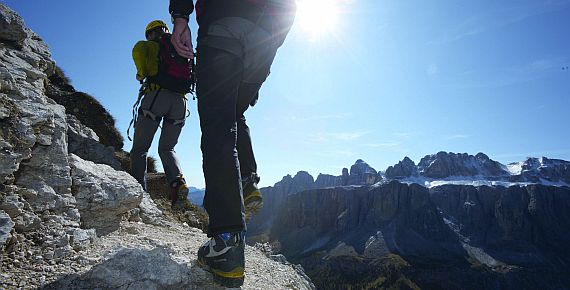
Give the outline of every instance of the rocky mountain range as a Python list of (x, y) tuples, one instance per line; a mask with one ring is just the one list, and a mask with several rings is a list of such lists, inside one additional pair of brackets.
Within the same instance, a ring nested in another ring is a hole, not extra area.
[(482, 153), (475, 155), (441, 152), (424, 157), (417, 165), (407, 157), (384, 172), (378, 172), (359, 159), (350, 170), (344, 169), (341, 176), (319, 175), (316, 182), (307, 172), (299, 172), (294, 177), (286, 176), (272, 187), (262, 188), (265, 204), (259, 215), (254, 217), (249, 225), (250, 241), (270, 243), (275, 251), (282, 253), (292, 261), (301, 263), (318, 288), (327, 289), (367, 288), (440, 289), (568, 289), (570, 282), (570, 252), (567, 248), (570, 238), (567, 229), (570, 225), (570, 189), (568, 185), (569, 161), (544, 158), (529, 158), (521, 162), (505, 165), (491, 159)]
[(523, 161), (512, 163), (505, 165), (491, 159), (483, 153), (479, 153), (473, 156), (465, 153), (460, 154), (444, 152), (438, 152), (440, 153), (424, 156), (417, 165), (410, 159), (406, 157), (396, 165), (388, 167), (385, 172), (385, 178), (412, 182), (419, 179), (432, 180), (445, 180), (449, 181), (454, 180), (492, 181), (512, 183), (536, 183), (548, 185), (570, 185), (570, 162), (557, 159), (550, 159), (546, 157), (536, 158), (530, 157)]
[[(38, 35), (25, 26), (23, 19), (6, 5), (0, 4), (0, 289), (221, 289), (213, 283), (212, 276), (196, 265), (196, 252), (201, 243), (207, 239), (200, 229), (205, 225), (204, 213), (197, 208), (191, 207), (185, 211), (172, 212), (166, 198), (164, 175), (149, 175), (149, 192), (145, 192), (128, 171), (128, 157), (122, 149), (123, 141), (114, 124), (114, 119), (95, 98), (75, 90), (53, 59), (47, 46)], [(248, 245), (246, 250), (248, 270), (243, 289), (313, 289), (314, 287), (298, 265), (292, 265), (281, 256), (272, 256)]]

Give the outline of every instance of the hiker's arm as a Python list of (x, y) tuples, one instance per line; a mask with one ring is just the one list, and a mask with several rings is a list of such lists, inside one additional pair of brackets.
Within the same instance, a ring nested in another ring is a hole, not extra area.
[(169, 11), (172, 16), (174, 20), (174, 26), (172, 35), (171, 40), (178, 54), (186, 58), (192, 59), (194, 56), (192, 43), (191, 36), (191, 32), (188, 25), (189, 15), (193, 12), (194, 6), (192, 0), (170, 0)]
[(173, 18), (180, 18), (178, 17), (184, 18), (187, 20), (189, 19), (189, 15), (193, 12), (194, 8), (193, 1), (191, 0), (170, 0), (169, 11)]

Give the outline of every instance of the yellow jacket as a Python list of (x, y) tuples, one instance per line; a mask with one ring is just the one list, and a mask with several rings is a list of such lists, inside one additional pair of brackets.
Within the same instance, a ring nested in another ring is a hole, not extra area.
[(158, 74), (159, 56), (159, 50), (160, 46), (158, 42), (154, 41), (140, 41), (135, 44), (132, 51), (132, 55), (137, 71), (137, 75), (144, 78), (155, 76)]

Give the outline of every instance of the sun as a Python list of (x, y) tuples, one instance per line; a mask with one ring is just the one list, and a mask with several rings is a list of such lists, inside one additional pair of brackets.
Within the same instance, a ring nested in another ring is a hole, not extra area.
[(296, 20), (301, 28), (310, 35), (311, 39), (319, 38), (327, 35), (333, 33), (337, 26), (339, 11), (337, 4), (335, 0), (297, 0), (297, 18)]

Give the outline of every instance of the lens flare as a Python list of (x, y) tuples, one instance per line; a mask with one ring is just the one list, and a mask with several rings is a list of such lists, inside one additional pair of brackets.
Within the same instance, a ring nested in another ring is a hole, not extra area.
[(299, 0), (297, 3), (297, 18), (298, 24), (304, 31), (308, 33), (311, 39), (316, 39), (332, 33), (337, 26), (339, 15), (339, 11), (336, 0)]

